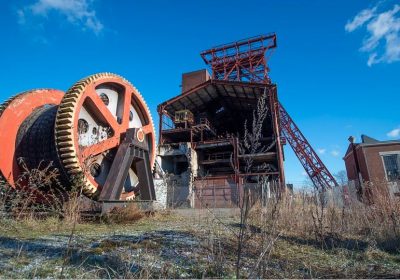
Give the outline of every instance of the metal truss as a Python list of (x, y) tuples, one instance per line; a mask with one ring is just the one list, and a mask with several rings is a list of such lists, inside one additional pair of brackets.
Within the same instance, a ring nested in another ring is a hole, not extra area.
[(298, 127), (294, 122), (282, 105), (279, 103), (280, 120), (281, 130), (287, 140), (304, 168), (306, 172), (312, 181), (315, 187), (320, 190), (329, 187), (334, 187), (338, 185), (336, 181), (302, 133)]
[[(271, 33), (219, 46), (213, 48), (202, 52), (201, 55), (206, 64), (211, 67), (213, 79), (219, 80), (234, 81), (253, 82), (265, 84), (272, 84), (268, 74), (269, 68), (267, 64), (269, 56), (276, 47), (276, 34)], [(273, 116), (277, 119), (278, 127), (277, 137), (283, 135), (289, 143), (316, 188), (320, 190), (333, 187), (338, 185), (336, 181), (287, 112), (274, 96), (277, 106), (271, 106)], [(283, 162), (283, 158), (281, 155), (278, 161)], [(280, 176), (283, 177), (283, 170)], [(282, 182), (285, 179), (281, 178)]]

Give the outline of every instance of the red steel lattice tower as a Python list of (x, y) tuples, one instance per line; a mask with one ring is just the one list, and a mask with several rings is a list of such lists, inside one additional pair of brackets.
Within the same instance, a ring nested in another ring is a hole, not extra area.
[(292, 119), (281, 104), (279, 104), (280, 118), (280, 123), (282, 131), (285, 137), (303, 166), (306, 172), (312, 181), (315, 187), (322, 189), (329, 187), (333, 187), (338, 185), (336, 181), (319, 157), (309, 143)]
[(243, 40), (228, 44), (215, 47), (201, 53), (203, 59), (212, 69), (213, 79), (224, 80), (258, 82), (262, 83), (266, 82), (271, 83), (268, 74), (269, 69), (267, 65), (267, 62), (269, 55), (276, 46), (276, 34), (269, 34)]
[[(272, 84), (268, 74), (269, 68), (267, 63), (270, 55), (277, 46), (275, 33), (271, 33), (219, 46), (213, 48), (202, 52), (201, 55), (206, 64), (211, 67), (213, 79), (231, 81), (254, 82), (259, 83)], [(336, 181), (302, 133), (283, 107), (277, 100), (275, 92), (270, 98), (272, 113), (279, 127), (276, 127), (277, 135), (283, 134), (295, 153), (314, 185), (318, 189), (324, 189), (333, 187), (338, 185)], [(280, 140), (278, 136), (278, 151), (281, 149)], [(281, 181), (283, 181), (283, 170), (281, 176)], [(280, 163), (282, 169), (284, 164)]]

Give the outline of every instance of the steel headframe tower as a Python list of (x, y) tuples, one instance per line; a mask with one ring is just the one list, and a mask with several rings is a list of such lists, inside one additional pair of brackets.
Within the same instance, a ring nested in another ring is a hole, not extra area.
[[(201, 56), (207, 65), (211, 67), (213, 79), (220, 80), (250, 82), (263, 83), (267, 85), (271, 85), (271, 81), (268, 74), (269, 68), (267, 63), (269, 58), (273, 51), (277, 46), (277, 40), (275, 32), (270, 34), (258, 36), (219, 46), (202, 52)], [(292, 119), (277, 99), (276, 95), (276, 91), (270, 91), (270, 101), (272, 114), (277, 121), (274, 125), (279, 136), (283, 134), (295, 153), (314, 185), (319, 190), (324, 190), (338, 185), (336, 181)], [(277, 142), (278, 151), (281, 151), (280, 137), (278, 137)], [(282, 170), (281, 181), (284, 182), (283, 174)], [(281, 170), (283, 167), (283, 163), (281, 163)]]
[(276, 35), (273, 33), (239, 41), (232, 43), (219, 46), (205, 51), (200, 54), (207, 65), (211, 66), (213, 79), (219, 80), (242, 81), (265, 83), (271, 84), (268, 75), (269, 69), (267, 65), (267, 62), (269, 55), (276, 46)]

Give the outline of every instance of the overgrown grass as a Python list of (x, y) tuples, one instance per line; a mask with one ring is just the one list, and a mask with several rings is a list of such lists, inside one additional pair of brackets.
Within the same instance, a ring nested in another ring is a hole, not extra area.
[[(109, 273), (111, 277), (156, 278), (202, 278), (207, 277), (232, 278), (235, 274), (236, 239), (232, 231), (237, 231), (238, 216), (220, 217), (226, 224), (222, 225), (206, 211), (193, 210), (193, 216), (182, 216), (171, 213), (150, 216), (131, 223), (81, 222), (77, 224), (73, 251), (65, 267), (65, 277), (84, 278), (108, 278)], [(332, 248), (322, 247), (313, 234), (298, 233), (293, 228), (284, 233), (281, 233), (269, 252), (265, 264), (264, 278), (351, 278), (398, 277), (400, 272), (400, 254), (388, 252), (379, 247), (372, 239), (363, 240), (356, 246), (352, 243), (344, 243)], [(69, 234), (69, 227), (60, 220), (50, 218), (41, 221), (29, 220), (14, 221), (13, 225), (19, 230), (14, 232), (1, 228), (1, 235), (17, 240), (22, 247), (18, 246), (13, 250), (6, 250), (0, 245), (0, 254), (13, 254), (8, 258), (2, 258), (2, 263), (15, 268), (0, 271), (0, 277), (18, 278), (23, 277), (59, 277), (59, 269), (62, 265), (61, 256), (44, 259), (40, 264), (35, 264), (35, 255), (21, 239), (33, 244), (47, 238), (52, 239)], [(244, 277), (251, 272), (259, 255), (262, 238), (260, 228), (254, 223), (248, 230), (251, 237), (243, 253), (242, 273)], [(136, 269), (127, 269), (133, 265)], [(109, 263), (113, 258), (116, 262)], [(66, 238), (63, 242), (66, 247)]]
[[(175, 221), (179, 222), (183, 218), (176, 215), (166, 211), (167, 212), (158, 212), (151, 215), (141, 212), (142, 219), (138, 220), (130, 221), (125, 220), (121, 223), (121, 217), (105, 217), (96, 221), (81, 221), (76, 224), (76, 235), (94, 234), (98, 235), (105, 234), (111, 234), (119, 232), (125, 232), (134, 229), (137, 231), (149, 231), (157, 228), (159, 223)], [(6, 237), (12, 237), (25, 239), (30, 238), (37, 238), (45, 235), (56, 234), (60, 234), (65, 235), (71, 233), (71, 224), (58, 217), (50, 217), (43, 219), (37, 219), (33, 216), (18, 220), (12, 219), (1, 219), (0, 226), (0, 235)]]
[(260, 201), (252, 201), (246, 224), (241, 224), (239, 211), (234, 209), (221, 212), (214, 209), (200, 209), (146, 213), (133, 206), (114, 210), (102, 219), (90, 222), (82, 220), (80, 216), (79, 200), (70, 199), (63, 209), (48, 216), (38, 216), (34, 207), (31, 214), (25, 206), (23, 214), (0, 217), (0, 267), (0, 277), (8, 278), (37, 277), (109, 278), (232, 278), (236, 276), (238, 231), (244, 229), (245, 246), (241, 249), (240, 276), (244, 278), (373, 278), (400, 277), (399, 202), (386, 191), (384, 184), (374, 183), (367, 194), (374, 199), (365, 204), (351, 198), (343, 204), (333, 199), (322, 199), (318, 194), (302, 193), (282, 195), (280, 199), (270, 198), (262, 207)]

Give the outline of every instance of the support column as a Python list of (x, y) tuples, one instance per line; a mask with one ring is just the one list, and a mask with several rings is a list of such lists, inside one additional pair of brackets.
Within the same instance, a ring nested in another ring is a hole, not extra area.
[(279, 105), (277, 101), (277, 89), (275, 85), (274, 87), (269, 90), (269, 101), (271, 112), (273, 126), (275, 138), (276, 140), (276, 146), (278, 162), (279, 174), (279, 181), (281, 185), (280, 187), (282, 191), (285, 191), (285, 180), (283, 160), (283, 154), (281, 138), (281, 132), (279, 118), (279, 109), (278, 107)]

